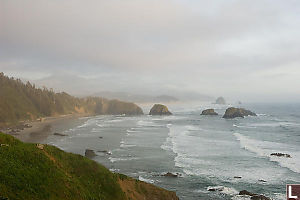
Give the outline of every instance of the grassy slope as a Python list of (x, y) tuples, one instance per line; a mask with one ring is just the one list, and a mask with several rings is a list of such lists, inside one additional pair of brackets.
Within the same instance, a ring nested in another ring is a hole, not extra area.
[(11, 136), (0, 133), (0, 144), (7, 144), (10, 146), (0, 146), (0, 197), (7, 197), (11, 200), (18, 199), (34, 199), (73, 200), (79, 199), (94, 200), (98, 199), (105, 200), (137, 200), (141, 199), (150, 200), (155, 199), (174, 200), (178, 199), (174, 193), (165, 190), (146, 183), (135, 180), (123, 175), (115, 174), (96, 162), (79, 155), (64, 152), (55, 147), (46, 145), (41, 149), (37, 148), (36, 144), (31, 144), (23, 143)]

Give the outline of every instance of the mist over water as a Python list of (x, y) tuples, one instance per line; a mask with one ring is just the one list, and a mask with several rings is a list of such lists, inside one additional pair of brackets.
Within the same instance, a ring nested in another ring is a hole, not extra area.
[[(68, 137), (62, 138), (52, 137), (48, 138), (48, 143), (53, 144), (70, 152), (84, 154), (85, 149), (93, 149), (98, 156), (93, 159), (107, 166), (111, 171), (123, 173), (136, 178), (177, 192), (180, 199), (244, 199), (236, 194), (241, 190), (246, 190), (257, 193), (261, 193), (275, 199), (285, 199), (285, 183), (300, 183), (300, 134), (300, 118), (298, 114), (300, 110), (300, 105), (268, 104), (251, 104), (242, 106), (258, 113), (257, 117), (238, 118), (229, 120), (221, 118), (227, 106), (211, 104), (199, 104), (197, 105), (174, 105), (169, 107), (175, 115), (169, 116), (147, 116), (149, 115), (131, 117), (125, 116), (99, 116), (89, 118), (82, 124), (64, 132)], [(219, 116), (200, 116), (202, 109), (214, 107)], [(173, 178), (160, 176), (168, 172), (179, 173), (180, 178)], [(277, 152), (290, 154), (291, 158), (269, 156)], [(207, 191), (207, 187), (222, 187), (223, 191), (217, 192)], [(99, 151), (111, 151), (111, 155)], [(237, 176), (242, 178), (233, 178)]]

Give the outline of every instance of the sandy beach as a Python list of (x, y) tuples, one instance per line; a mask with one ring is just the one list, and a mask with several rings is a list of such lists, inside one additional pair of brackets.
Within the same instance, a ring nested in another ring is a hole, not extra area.
[(70, 123), (74, 123), (78, 121), (84, 117), (86, 117), (86, 115), (78, 114), (72, 114), (68, 115), (64, 115), (56, 117), (47, 117), (42, 119), (44, 120), (40, 121), (35, 121), (23, 123), (28, 125), (29, 127), (14, 133), (11, 132), (7, 130), (2, 131), (13, 136), (24, 142), (35, 143), (42, 143), (46, 140), (48, 136), (53, 134), (55, 133), (59, 133), (59, 127), (64, 126)]

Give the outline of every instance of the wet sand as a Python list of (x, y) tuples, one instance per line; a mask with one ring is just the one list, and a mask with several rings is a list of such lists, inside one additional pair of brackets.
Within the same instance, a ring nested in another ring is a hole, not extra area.
[(49, 136), (54, 134), (57, 130), (61, 130), (57, 127), (62, 127), (66, 124), (73, 123), (80, 120), (80, 118), (87, 116), (85, 115), (81, 115), (78, 114), (74, 115), (67, 115), (56, 117), (48, 117), (43, 119), (43, 121), (36, 121), (25, 123), (32, 127), (29, 128), (25, 128), (16, 133), (7, 133), (9, 134), (24, 142), (35, 143), (43, 143)]

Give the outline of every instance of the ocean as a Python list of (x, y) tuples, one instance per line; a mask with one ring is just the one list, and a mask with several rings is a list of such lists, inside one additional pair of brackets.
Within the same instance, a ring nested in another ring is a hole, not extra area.
[[(173, 115), (169, 116), (99, 116), (84, 118), (74, 126), (63, 131), (66, 137), (52, 135), (47, 139), (47, 143), (58, 147), (66, 151), (84, 155), (85, 149), (93, 149), (98, 156), (92, 158), (114, 172), (122, 173), (140, 180), (151, 183), (169, 190), (175, 191), (181, 200), (232, 199), (236, 200), (249, 198), (238, 195), (239, 191), (244, 190), (264, 195), (277, 200), (285, 199), (286, 184), (300, 184), (300, 104), (243, 104), (238, 106), (256, 112), (258, 116), (232, 119), (223, 119), (222, 116), (229, 105), (219, 105), (207, 103), (185, 105), (181, 104), (173, 104), (168, 106)], [(201, 111), (208, 108), (214, 108), (219, 116), (201, 116)], [(291, 158), (271, 156), (270, 153), (285, 153), (291, 155)], [(178, 178), (161, 176), (167, 172), (178, 173)], [(208, 191), (208, 188), (223, 188), (219, 191)], [(149, 113), (150, 107), (143, 107), (145, 113)]]

